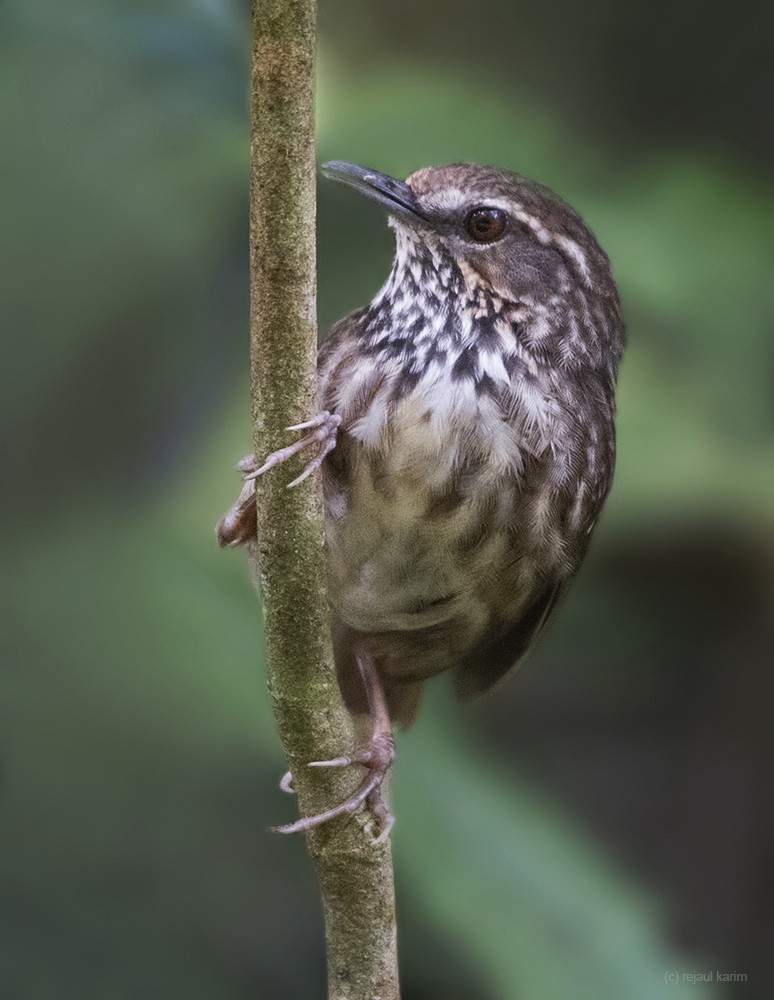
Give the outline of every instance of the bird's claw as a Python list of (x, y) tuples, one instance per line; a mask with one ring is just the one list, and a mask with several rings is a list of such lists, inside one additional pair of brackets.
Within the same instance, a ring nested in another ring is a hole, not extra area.
[(245, 482), (253, 480), (275, 466), (281, 464), (299, 452), (311, 447), (315, 447), (315, 452), (300, 475), (287, 485), (290, 489), (303, 481), (320, 467), (325, 458), (336, 446), (338, 428), (341, 423), (341, 417), (328, 411), (323, 411), (308, 421), (290, 426), (285, 430), (292, 431), (308, 430), (308, 433), (293, 444), (277, 450), (269, 455), (259, 468), (246, 468)]
[[(367, 773), (352, 793), (338, 805), (309, 817), (303, 817), (295, 822), (273, 828), (275, 832), (286, 834), (308, 831), (338, 816), (356, 812), (364, 804), (378, 826), (378, 833), (375, 838), (375, 843), (382, 843), (388, 836), (394, 824), (394, 818), (385, 805), (381, 793), (381, 787), (394, 758), (394, 746), (392, 734), (380, 733), (374, 735), (370, 743), (351, 754), (325, 761), (310, 762), (309, 767), (340, 767), (358, 764), (367, 767)], [(287, 774), (280, 786), (287, 791)]]
[(254, 491), (254, 480), (273, 467), (282, 463), (307, 448), (314, 448), (313, 455), (299, 476), (289, 483), (287, 488), (294, 488), (320, 468), (325, 458), (336, 447), (337, 433), (342, 417), (323, 410), (310, 420), (285, 428), (290, 431), (309, 431), (304, 436), (291, 445), (271, 453), (259, 467), (254, 455), (250, 454), (239, 460), (238, 469), (244, 474), (242, 488), (236, 502), (217, 525), (216, 532), (219, 544), (224, 547), (245, 544), (255, 539), (257, 530)]

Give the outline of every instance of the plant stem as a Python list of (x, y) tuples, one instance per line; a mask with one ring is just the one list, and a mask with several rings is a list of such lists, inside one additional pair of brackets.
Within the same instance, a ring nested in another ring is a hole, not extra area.
[[(265, 454), (288, 442), (283, 428), (317, 413), (315, 229), (315, 151), (313, 99), (315, 0), (254, 0), (251, 100), (250, 264), (252, 408), (256, 455)], [(335, 757), (354, 748), (354, 725), (340, 698), (331, 648), (323, 534), (323, 502), (319, 476), (312, 477), (293, 491), (284, 489), (289, 476), (279, 469), (257, 481), (258, 531), (268, 662), (268, 679), (274, 713), (303, 815), (310, 815), (342, 800), (358, 780), (349, 769), (308, 769), (308, 761)], [(311, 831), (306, 837), (322, 890), (328, 961), (329, 1000), (395, 1000), (399, 997), (392, 863), (389, 842), (376, 846), (362, 816), (339, 818)]]

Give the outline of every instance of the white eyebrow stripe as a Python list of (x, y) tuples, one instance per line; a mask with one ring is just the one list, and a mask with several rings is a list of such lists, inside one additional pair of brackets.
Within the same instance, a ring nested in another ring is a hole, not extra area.
[(552, 241), (558, 246), (572, 259), (585, 282), (590, 284), (590, 276), (586, 257), (580, 247), (576, 242), (565, 236), (555, 236)]
[(459, 188), (446, 188), (439, 192), (434, 192), (428, 200), (432, 201), (432, 206), (441, 210), (451, 212), (455, 211), (464, 205), (469, 199), (469, 194), (467, 194)]
[(575, 241), (564, 235), (553, 234), (543, 226), (540, 220), (526, 212), (522, 206), (513, 202), (508, 205), (496, 199), (491, 203), (508, 211), (516, 218), (530, 228), (541, 243), (558, 247), (573, 261), (585, 282), (589, 282), (589, 272), (587, 259), (580, 247)]
[[(527, 212), (521, 204), (505, 198), (494, 197), (481, 199), (481, 205), (501, 209), (527, 226), (541, 243), (555, 246), (573, 262), (584, 281), (588, 283), (590, 279), (588, 263), (586, 257), (581, 248), (576, 242), (567, 236), (553, 234), (543, 226), (539, 219)], [(455, 211), (470, 201), (470, 193), (457, 188), (448, 188), (433, 195), (432, 200), (433, 206), (443, 211)]]

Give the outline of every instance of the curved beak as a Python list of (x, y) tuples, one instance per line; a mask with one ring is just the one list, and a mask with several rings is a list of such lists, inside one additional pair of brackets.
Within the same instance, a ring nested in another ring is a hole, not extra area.
[(327, 178), (344, 184), (353, 188), (367, 197), (378, 202), (387, 208), (390, 215), (406, 218), (415, 222), (423, 218), (417, 206), (413, 191), (406, 183), (379, 172), (354, 164), (342, 161), (331, 161), (322, 165), (321, 172)]

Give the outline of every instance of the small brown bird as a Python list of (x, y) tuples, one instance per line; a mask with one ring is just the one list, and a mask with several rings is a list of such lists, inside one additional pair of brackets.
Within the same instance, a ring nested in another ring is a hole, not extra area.
[(405, 726), (413, 721), (424, 681), (452, 669), (458, 691), (466, 698), (488, 690), (522, 660), (548, 621), (580, 565), (611, 484), (615, 456), (614, 389), (625, 336), (608, 258), (578, 214), (544, 186), (504, 169), (467, 163), (420, 170), (403, 182), (353, 164), (332, 161), (322, 171), (384, 205), (396, 237), (396, 255), (386, 283), (369, 305), (337, 321), (318, 353), (319, 389), (323, 413), (290, 429), (307, 432), (296, 443), (270, 456), (259, 468), (250, 456), (241, 466), (247, 474), (240, 499), (217, 527), (221, 545), (242, 544), (256, 537), (253, 478), (306, 448), (312, 457), (297, 482), (322, 467), (327, 550), (337, 672), (344, 699), (353, 713), (369, 712), (373, 733), (370, 743), (354, 753), (320, 765), (364, 764), (367, 774), (351, 797), (333, 809), (283, 828), (287, 832), (305, 829), (366, 804), (380, 819), (384, 836), (392, 823), (378, 792), (393, 758), (392, 719)]

